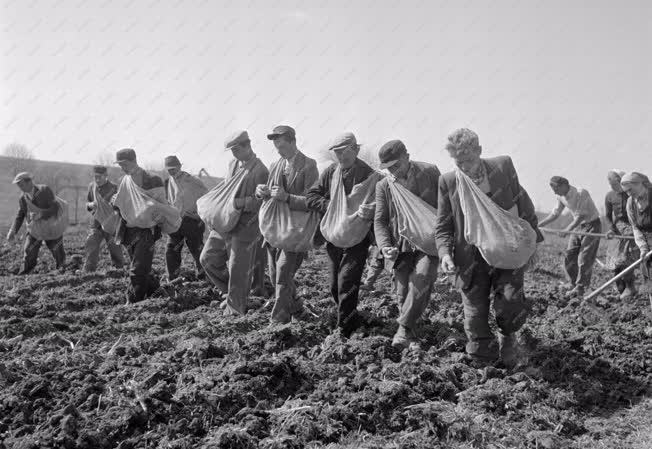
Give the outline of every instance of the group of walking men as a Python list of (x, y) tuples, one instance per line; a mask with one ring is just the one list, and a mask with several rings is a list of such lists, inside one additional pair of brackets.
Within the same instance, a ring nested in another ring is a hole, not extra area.
[[(441, 174), (436, 165), (412, 160), (403, 141), (391, 140), (378, 149), (379, 167), (389, 173), (375, 184), (375, 208), (363, 203), (355, 213), (357, 219), (369, 224), (369, 232), (360, 242), (345, 248), (326, 240), (318, 228), (312, 237), (315, 248), (325, 243), (330, 266), (330, 292), (337, 308), (337, 327), (345, 338), (365, 323), (357, 308), (362, 278), (371, 245), (378, 252), (373, 263), (393, 272), (393, 288), (399, 307), (398, 327), (391, 344), (403, 348), (418, 343), (418, 321), (428, 305), (439, 266), (461, 292), (468, 354), (479, 361), (492, 361), (499, 357), (506, 363), (514, 362), (518, 353), (513, 334), (525, 324), (529, 309), (523, 288), (525, 267), (509, 270), (488, 265), (478, 249), (465, 240), (465, 217), (459, 200), (456, 172)], [(205, 244), (203, 238), (205, 227), (197, 212), (197, 200), (207, 192), (200, 180), (183, 171), (176, 155), (164, 159), (170, 177), (167, 182), (139, 167), (134, 149), (122, 149), (116, 153), (116, 164), (146, 193), (161, 188), (167, 193), (164, 199), (178, 210), (182, 220), (177, 230), (169, 235), (165, 256), (169, 280), (178, 276), (184, 242), (193, 257), (199, 278), (206, 276), (219, 292), (224, 314), (245, 314), (253, 278), (261, 279), (261, 259), (265, 251), (275, 298), (270, 320), (280, 323), (306, 319), (307, 313), (297, 291), (295, 276), (307, 254), (274, 247), (260, 235), (259, 210), (264, 201), (285, 202), (291, 211), (313, 212), (321, 216), (329, 210), (334, 183), (340, 181), (347, 196), (376, 172), (358, 156), (360, 147), (353, 133), (344, 133), (333, 140), (327, 147), (337, 161), (319, 174), (316, 162), (297, 147), (295, 130), (289, 126), (276, 126), (268, 136), (281, 157), (271, 166), (271, 173), (254, 152), (247, 131), (239, 131), (226, 140), (224, 149), (233, 155), (226, 177), (244, 176), (233, 203), (240, 216), (231, 231), (223, 234), (211, 229)], [(532, 200), (521, 185), (510, 157), (483, 158), (477, 133), (462, 127), (449, 135), (445, 148), (459, 170), (469, 177), (494, 203), (524, 220), (535, 230), (537, 243), (543, 240)], [(124, 211), (116, 210), (121, 219), (115, 233), (107, 233), (96, 219), (86, 242), (86, 271), (96, 270), (100, 243), (105, 240), (114, 266), (120, 268), (125, 263), (119, 244), (127, 248), (130, 260), (128, 301), (137, 302), (156, 292), (160, 283), (151, 273), (155, 242), (161, 237), (161, 226), (145, 228), (127, 225)], [(405, 236), (399, 211), (389, 181), (399, 183), (437, 212), (434, 232), (437, 249), (432, 255), (420, 250)], [(578, 227), (587, 232), (600, 232), (600, 219), (587, 191), (573, 188), (565, 178), (553, 177), (551, 185), (560, 203), (542, 225), (556, 219), (566, 206), (575, 218), (567, 230)], [(589, 284), (598, 243), (593, 238), (570, 238), (565, 267), (571, 281), (571, 294), (581, 294)], [(18, 214), (8, 237), (15, 236), (27, 212), (26, 201), (32, 201), (50, 213), (55, 194), (46, 186), (34, 185), (30, 175), (24, 172), (13, 180), (23, 192)], [(88, 192), (88, 211), (97, 209), (97, 194), (111, 204), (118, 188), (108, 180), (106, 167), (94, 167), (94, 181)], [(624, 223), (627, 219), (626, 198), (615, 189), (611, 197), (613, 232), (626, 232)], [(28, 235), (21, 274), (33, 270), (40, 243)], [(64, 261), (62, 240), (46, 241), (60, 267)], [(492, 294), (498, 336), (491, 331), (489, 320)], [(632, 280), (625, 280), (621, 291), (633, 290)], [(643, 225), (649, 227), (650, 217), (641, 212)]]

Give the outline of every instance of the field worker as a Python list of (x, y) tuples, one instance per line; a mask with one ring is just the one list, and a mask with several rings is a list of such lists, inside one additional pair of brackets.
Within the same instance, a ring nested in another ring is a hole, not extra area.
[[(127, 225), (125, 218), (129, 212), (128, 210), (119, 210), (122, 219), (116, 232), (116, 240), (125, 247), (130, 257), (130, 286), (126, 294), (128, 304), (141, 301), (154, 294), (159, 287), (159, 279), (151, 273), (156, 240), (161, 239), (162, 233), (160, 226), (144, 228)], [(122, 149), (117, 151), (115, 163), (119, 165), (123, 172), (142, 190), (153, 192), (159, 202), (166, 202), (163, 181), (159, 176), (150, 174), (138, 165), (136, 153), (133, 149)], [(122, 209), (134, 208), (134, 204), (126, 204)], [(116, 197), (114, 195), (113, 204)]]
[(229, 164), (226, 179), (233, 177), (241, 170), (247, 172), (235, 197), (235, 208), (240, 211), (239, 221), (231, 231), (222, 235), (212, 229), (200, 256), (200, 261), (208, 277), (225, 297), (221, 305), (227, 315), (246, 313), (252, 280), (256, 249), (256, 245), (260, 243), (260, 231), (258, 225), (258, 213), (262, 200), (255, 196), (256, 187), (267, 182), (269, 173), (266, 167), (253, 151), (247, 131), (238, 131), (225, 141), (225, 150), (231, 152), (234, 158)]
[[(468, 244), (464, 237), (465, 218), (462, 212), (457, 187), (456, 172), (449, 172), (442, 175), (439, 181), (438, 210), (436, 229), (436, 240), (443, 272), (454, 275), (455, 284), (461, 292), (464, 311), (464, 326), (467, 337), (466, 351), (474, 360), (484, 363), (492, 362), (498, 355), (507, 365), (518, 362), (518, 349), (513, 334), (521, 328), (526, 321), (529, 308), (523, 289), (524, 277), (524, 268), (514, 269), (502, 269), (489, 266), (475, 245)], [(482, 149), (477, 134), (471, 130), (463, 128), (450, 133), (446, 148), (458, 169), (465, 174), (499, 207), (515, 214), (529, 223), (536, 232), (538, 242), (544, 238), (538, 230), (536, 213), (531, 199), (519, 182), (518, 176), (510, 157), (504, 156), (481, 158)], [(493, 309), (498, 329), (498, 349), (495, 344), (495, 339), (488, 322), (493, 292)]]
[[(387, 177), (376, 184), (376, 207), (374, 225), (374, 231), (377, 244), (385, 259), (392, 263), (399, 308), (398, 329), (393, 338), (392, 345), (399, 348), (408, 347), (412, 342), (417, 343), (417, 323), (428, 304), (437, 275), (438, 257), (426, 254), (401, 235), (396, 202), (400, 200), (393, 197)], [(438, 205), (438, 186), (440, 171), (436, 166), (428, 163), (411, 161), (404, 143), (399, 140), (393, 140), (384, 144), (379, 151), (380, 168), (388, 170), (397, 182), (435, 209)]]
[(182, 220), (179, 230), (169, 235), (165, 253), (167, 274), (170, 281), (178, 277), (182, 259), (181, 254), (184, 242), (195, 262), (197, 279), (201, 279), (205, 277), (199, 258), (202, 250), (205, 225), (197, 213), (196, 201), (208, 191), (201, 180), (182, 170), (182, 165), (177, 156), (171, 155), (164, 159), (165, 168), (170, 176), (165, 182), (166, 194), (168, 200), (172, 206), (179, 210)]
[[(610, 228), (607, 233), (607, 238), (611, 238), (613, 235), (632, 236), (633, 232), (629, 220), (627, 213), (627, 205), (628, 195), (623, 190), (621, 184), (621, 178), (625, 173), (621, 171), (609, 170), (607, 177), (611, 190), (606, 194), (605, 201), (605, 215), (606, 221)], [(639, 253), (638, 248), (633, 240), (619, 239), (609, 245), (614, 254), (608, 256), (614, 260), (614, 277), (639, 258)], [(616, 286), (621, 299), (626, 299), (636, 295), (635, 280), (635, 273), (631, 272), (616, 282)]]
[[(557, 205), (549, 216), (541, 221), (540, 226), (544, 226), (556, 220), (566, 207), (571, 211), (573, 220), (563, 231), (570, 231), (579, 227), (580, 231), (587, 233), (600, 233), (602, 228), (599, 213), (588, 191), (584, 189), (571, 186), (566, 178), (559, 176), (553, 176), (550, 181), (551, 188), (557, 196)], [(570, 235), (564, 262), (565, 270), (570, 282), (570, 289), (565, 296), (570, 297), (576, 296), (582, 298), (585, 292), (589, 287), (600, 241), (599, 237), (592, 236)]]
[[(117, 269), (122, 269), (124, 265), (124, 257), (121, 246), (116, 243), (113, 234), (104, 230), (101, 223), (97, 218), (98, 202), (103, 201), (108, 204), (113, 196), (117, 191), (117, 186), (109, 181), (107, 167), (98, 165), (93, 167), (93, 173), (94, 181), (90, 183), (88, 190), (86, 208), (92, 215), (92, 220), (89, 233), (86, 240), (85, 247), (86, 258), (84, 266), (84, 271), (89, 272), (94, 272), (97, 268), (101, 244), (105, 240), (113, 266)], [(97, 199), (96, 195), (102, 197)]]
[[(331, 294), (338, 307), (338, 316), (337, 325), (340, 330), (341, 335), (348, 338), (356, 329), (362, 325), (362, 319), (357, 310), (360, 283), (372, 239), (370, 232), (362, 241), (352, 247), (344, 248), (338, 247), (329, 242), (325, 245), (330, 262), (330, 284)], [(335, 182), (334, 175), (338, 167), (341, 174), (341, 180), (346, 195), (350, 194), (354, 186), (362, 183), (375, 173), (373, 169), (358, 157), (360, 147), (353, 133), (344, 133), (333, 140), (328, 147), (328, 151), (333, 151), (338, 161), (322, 172), (316, 184), (307, 191), (307, 204), (309, 208), (323, 214), (327, 212), (331, 197), (331, 184)], [(359, 207), (358, 218), (372, 223), (374, 216), (374, 209)], [(323, 243), (322, 233), (318, 231), (316, 238), (317, 243)]]
[(629, 197), (626, 206), (627, 213), (629, 221), (632, 227), (635, 242), (639, 249), (642, 262), (641, 266), (644, 279), (643, 292), (648, 294), (652, 293), (652, 279), (651, 275), (652, 265), (652, 258), (646, 257), (652, 247), (652, 188), (647, 177), (637, 172), (631, 172), (622, 176), (621, 181), (621, 185), (624, 191)]
[[(271, 187), (266, 184), (259, 184), (255, 192), (258, 197), (287, 203), (290, 210), (308, 211), (306, 196), (307, 191), (317, 180), (319, 175), (316, 161), (308, 157), (297, 148), (295, 130), (289, 126), (282, 125), (274, 128), (267, 138), (272, 141), (280, 156), (279, 160), (273, 164), (270, 173), (277, 174), (282, 169), (279, 183), (273, 180)], [(270, 276), (275, 288), (275, 303), (271, 315), (271, 322), (288, 323), (291, 319), (300, 320), (304, 318), (306, 313), (301, 302), (296, 298), (296, 286), (294, 277), (306, 256), (306, 252), (294, 252), (275, 248), (266, 242), (270, 272)]]
[[(56, 215), (60, 207), (55, 198), (53, 191), (46, 185), (34, 184), (32, 176), (29, 172), (21, 172), (16, 175), (13, 181), (22, 192), (19, 201), (19, 208), (13, 224), (6, 237), (8, 241), (12, 241), (26, 219), (30, 222), (37, 220), (46, 220)], [(30, 273), (36, 266), (40, 248), (43, 240), (38, 239), (31, 235), (28, 231), (24, 246), (24, 253), (23, 262), (18, 274), (21, 275)], [(63, 236), (50, 240), (45, 240), (46, 245), (50, 251), (55, 261), (57, 269), (64, 270), (65, 254), (63, 243)], [(41, 212), (31, 212), (28, 202), (42, 210)]]

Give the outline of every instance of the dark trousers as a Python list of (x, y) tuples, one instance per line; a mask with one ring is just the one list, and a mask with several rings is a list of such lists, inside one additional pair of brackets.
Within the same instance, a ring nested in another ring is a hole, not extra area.
[(172, 280), (178, 277), (182, 260), (182, 251), (184, 242), (194, 260), (198, 276), (204, 272), (200, 262), (200, 255), (203, 248), (203, 237), (205, 226), (203, 222), (199, 219), (195, 219), (185, 216), (182, 220), (180, 227), (177, 231), (169, 235), (165, 254), (168, 279)]
[(369, 239), (367, 236), (361, 243), (349, 248), (340, 248), (336, 247), (330, 243), (327, 243), (326, 248), (330, 261), (330, 275), (331, 293), (334, 300), (338, 306), (338, 326), (346, 332), (353, 329), (357, 326), (357, 306), (358, 302), (359, 288), (369, 249)]
[(147, 296), (151, 296), (159, 287), (159, 281), (151, 272), (156, 239), (150, 229), (136, 228), (131, 228), (127, 227), (125, 231), (123, 243), (127, 250), (131, 260), (129, 273), (131, 285), (127, 292), (127, 300), (131, 302), (136, 302), (144, 300)]
[[(261, 236), (256, 243), (255, 250), (254, 262), (251, 288), (255, 295), (266, 295), (265, 282), (265, 274), (268, 263), (267, 250), (262, 246), (264, 240)], [(271, 265), (270, 268), (270, 279), (273, 284), (274, 281), (274, 276), (271, 272)]]
[(529, 312), (529, 305), (526, 300), (523, 289), (524, 279), (524, 272), (522, 268), (515, 270), (500, 269), (489, 266), (478, 252), (472, 278), (468, 288), (461, 290), (464, 310), (464, 326), (468, 341), (466, 347), (467, 353), (484, 358), (492, 359), (498, 356), (497, 348), (493, 344), (495, 337), (490, 328), (489, 321), (491, 301), (491, 295), (493, 292), (493, 309), (497, 325), (502, 335), (509, 335), (519, 330), (525, 322)]
[[(571, 235), (569, 239), (564, 262), (566, 272), (570, 282), (574, 285), (580, 286), (589, 289), (593, 268), (596, 258), (600, 241), (600, 237)], [(598, 219), (592, 222), (583, 224), (579, 228), (581, 232), (596, 233), (601, 233), (601, 221)]]
[[(35, 238), (28, 233), (24, 246), (24, 257), (22, 266), (19, 274), (27, 274), (33, 270), (37, 263), (39, 251), (43, 241)], [(56, 264), (56, 268), (63, 268), (65, 261), (65, 253), (63, 245), (63, 237), (52, 240), (46, 240), (45, 242), (53, 257)]]
[(86, 254), (86, 259), (84, 267), (85, 271), (92, 272), (96, 270), (99, 258), (99, 255), (102, 242), (105, 241), (109, 252), (112, 263), (115, 268), (122, 268), (124, 264), (124, 258), (122, 249), (114, 240), (114, 236), (104, 231), (100, 228), (92, 227), (87, 237), (85, 246)]

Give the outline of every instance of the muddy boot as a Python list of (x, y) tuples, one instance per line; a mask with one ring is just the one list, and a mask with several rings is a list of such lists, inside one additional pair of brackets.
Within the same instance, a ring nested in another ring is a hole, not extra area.
[(515, 337), (512, 335), (505, 335), (498, 332), (498, 337), (500, 358), (504, 365), (508, 367), (512, 367), (516, 366), (519, 362), (521, 358), (521, 352), (518, 344)]
[(622, 292), (620, 295), (620, 299), (622, 300), (626, 300), (632, 298), (636, 296), (636, 291), (633, 287), (628, 285)]
[(411, 347), (412, 344), (418, 344), (418, 342), (414, 330), (399, 324), (399, 326), (396, 332), (393, 337), (392, 346), (398, 348), (402, 349), (406, 348)]

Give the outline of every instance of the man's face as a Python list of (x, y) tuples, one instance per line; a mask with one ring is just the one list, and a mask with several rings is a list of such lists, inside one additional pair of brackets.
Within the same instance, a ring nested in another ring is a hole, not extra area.
[(286, 159), (292, 157), (295, 153), (295, 145), (291, 142), (284, 136), (279, 136), (273, 139), (273, 143), (278, 152), (280, 156)]
[(26, 193), (28, 193), (32, 192), (34, 187), (33, 184), (32, 180), (22, 180), (17, 183), (17, 185), (20, 190)]
[(645, 191), (645, 188), (642, 183), (627, 183), (622, 185), (622, 189), (628, 196), (636, 198), (642, 196)]
[(249, 144), (240, 143), (231, 147), (230, 149), (234, 157), (239, 161), (245, 161), (249, 159), (251, 150)]
[(334, 153), (339, 164), (342, 169), (347, 169), (351, 167), (356, 162), (358, 151), (358, 147), (349, 147), (336, 149), (332, 150)]
[(550, 184), (551, 188), (556, 195), (563, 196), (567, 194), (569, 190), (569, 186), (566, 184)]
[(457, 167), (461, 170), (466, 173), (471, 173), (477, 168), (480, 163), (481, 159), (480, 160), (481, 150), (478, 148), (473, 148), (463, 147), (456, 150), (449, 150), (449, 154), (453, 159)]
[(122, 160), (124, 161), (119, 161), (118, 164), (124, 173), (128, 174), (132, 174), (135, 169), (137, 165), (136, 161)]
[(168, 167), (167, 170), (168, 174), (172, 177), (174, 177), (178, 175), (181, 170), (180, 171), (180, 167)]
[(612, 190), (619, 193), (623, 191), (623, 190), (620, 183), (620, 179), (614, 176), (609, 176), (608, 179), (609, 184)]
[(387, 168), (390, 173), (397, 178), (402, 178), (406, 176), (409, 169), (409, 156), (406, 152), (405, 154), (401, 155), (395, 164)]
[(108, 175), (105, 173), (94, 173), (94, 180), (97, 186), (103, 186), (108, 180)]

